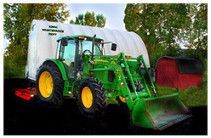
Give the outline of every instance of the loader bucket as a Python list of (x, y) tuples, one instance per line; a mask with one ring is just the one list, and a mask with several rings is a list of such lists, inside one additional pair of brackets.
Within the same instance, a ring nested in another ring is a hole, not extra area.
[(191, 116), (188, 110), (185, 106), (179, 99), (178, 94), (170, 94), (172, 95), (168, 95), (157, 97), (142, 99), (137, 99), (134, 105), (132, 112), (132, 120), (135, 125), (138, 126), (146, 128), (151, 128), (155, 129), (162, 130), (170, 126), (188, 118)]

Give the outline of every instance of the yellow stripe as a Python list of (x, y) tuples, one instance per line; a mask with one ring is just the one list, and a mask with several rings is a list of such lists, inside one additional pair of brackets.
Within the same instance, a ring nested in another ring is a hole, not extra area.
[(110, 61), (100, 59), (96, 59), (93, 61), (98, 62), (106, 62), (106, 63)]

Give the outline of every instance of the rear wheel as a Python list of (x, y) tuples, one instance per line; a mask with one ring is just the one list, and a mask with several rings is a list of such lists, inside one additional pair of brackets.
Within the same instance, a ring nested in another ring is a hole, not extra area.
[(80, 90), (77, 97), (77, 102), (79, 110), (82, 114), (83, 115), (89, 118), (91, 118), (100, 117), (102, 114), (105, 108), (105, 97), (103, 85), (97, 80), (93, 78), (89, 78), (82, 82), (80, 86)]
[(40, 100), (50, 104), (56, 105), (60, 105), (62, 102), (63, 101), (62, 94), (64, 86), (64, 84), (60, 72), (57, 67), (54, 63), (52, 63), (46, 62), (48, 63), (44, 63), (40, 68), (38, 72), (36, 83), (37, 85), (37, 95)]

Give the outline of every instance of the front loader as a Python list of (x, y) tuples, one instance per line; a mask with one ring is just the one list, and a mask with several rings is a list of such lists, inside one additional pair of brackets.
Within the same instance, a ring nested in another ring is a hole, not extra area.
[[(132, 120), (131, 120), (134, 125), (146, 128), (152, 128), (161, 130), (165, 128), (189, 117), (188, 110), (185, 106), (179, 99), (178, 94), (159, 96), (149, 74), (142, 55), (136, 58), (133, 58), (122, 53), (114, 56), (110, 55), (104, 55), (104, 49), (107, 43), (102, 40), (104, 39), (83, 35), (77, 35), (73, 36), (68, 36), (58, 39), (58, 44), (56, 58), (54, 59), (47, 59), (40, 67), (37, 74), (36, 84), (37, 94), (38, 98), (43, 102), (46, 102), (53, 105), (60, 105), (66, 97), (76, 97), (78, 107), (82, 114), (87, 117), (94, 118), (100, 116), (108, 104), (124, 104), (128, 107)], [(111, 50), (116, 51), (117, 45), (111, 42)]]

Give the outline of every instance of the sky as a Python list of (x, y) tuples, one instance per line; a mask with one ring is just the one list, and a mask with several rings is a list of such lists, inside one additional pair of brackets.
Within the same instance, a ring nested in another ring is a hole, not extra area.
[(3, 41), (3, 48), (5, 49), (8, 45), (9, 42), (4, 36)]
[(107, 28), (119, 30), (125, 30), (124, 21), (123, 23), (124, 15), (124, 11), (126, 7), (126, 4), (70, 4), (69, 3), (68, 8), (70, 11), (70, 19), (74, 19), (75, 21), (75, 18), (77, 15), (86, 13), (87, 11), (92, 12), (92, 11), (96, 13), (94, 14), (103, 14), (103, 15), (106, 19), (106, 23), (105, 28)]

